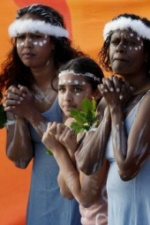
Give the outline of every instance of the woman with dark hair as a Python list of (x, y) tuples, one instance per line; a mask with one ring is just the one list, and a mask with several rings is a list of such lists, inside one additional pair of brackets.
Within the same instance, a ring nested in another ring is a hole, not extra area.
[[(99, 127), (90, 138), (86, 137), (85, 144), (78, 153), (78, 166), (83, 172), (88, 174), (95, 173), (103, 169), (103, 165), (108, 165), (103, 174), (107, 177), (108, 211), (108, 224), (113, 225), (150, 225), (150, 218), (149, 214), (150, 204), (150, 197), (149, 193), (150, 181), (150, 140), (149, 136), (150, 132), (150, 119), (149, 115), (150, 107), (150, 77), (149, 73), (150, 69), (150, 21), (135, 15), (129, 14), (121, 14), (105, 25), (104, 32), (104, 43), (100, 55), (100, 59), (102, 64), (107, 71), (112, 71), (114, 75), (109, 78), (104, 78), (102, 84), (100, 84), (99, 89), (105, 100), (111, 116), (111, 132), (106, 145), (105, 149), (99, 148), (100, 142)], [(105, 152), (104, 164), (99, 164), (103, 160), (98, 156), (103, 155), (101, 151)], [(128, 82), (133, 87), (131, 95), (128, 86)], [(92, 164), (94, 169), (92, 171)]]
[[(12, 39), (13, 47), (9, 54), (7, 59), (3, 65), (3, 70), (0, 77), (0, 85), (1, 101), (3, 96), (3, 92), (6, 88), (5, 95), (4, 109), (7, 113), (7, 155), (15, 164), (18, 168), (25, 168), (33, 157), (33, 163), (32, 178), (28, 206), (27, 221), (27, 225), (78, 225), (80, 224), (80, 216), (77, 202), (73, 200), (71, 201), (65, 200), (60, 194), (57, 182), (57, 177), (59, 169), (53, 156), (46, 154), (46, 149), (41, 142), (41, 136), (46, 129), (47, 121), (53, 121), (62, 122), (62, 114), (57, 99), (57, 92), (53, 89), (57, 87), (57, 74), (59, 67), (71, 59), (81, 56), (82, 53), (72, 48), (67, 33), (62, 16), (56, 10), (44, 5), (35, 4), (18, 10), (16, 20), (9, 26), (9, 34)], [(27, 98), (31, 104), (29, 108), (23, 103)], [(24, 115), (27, 115), (31, 119), (27, 121)]]

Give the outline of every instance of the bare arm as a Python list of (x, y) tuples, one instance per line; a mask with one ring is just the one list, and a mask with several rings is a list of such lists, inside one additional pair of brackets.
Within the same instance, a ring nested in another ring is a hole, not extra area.
[(7, 131), (7, 134), (6, 153), (9, 159), (13, 161), (16, 166), (20, 168), (26, 168), (33, 156), (33, 152), (31, 140), (29, 130), (27, 125), (24, 119), (16, 116), (12, 113), (7, 113), (7, 119), (8, 119), (6, 127)]
[(119, 170), (120, 177), (124, 180), (130, 180), (136, 176), (145, 160), (149, 157), (150, 153), (149, 148), (150, 150), (150, 141), (149, 137), (150, 131), (150, 119), (149, 115), (150, 107), (149, 103), (150, 99), (150, 93), (147, 93), (142, 100), (137, 113), (136, 117), (133, 122), (130, 132), (127, 134), (125, 121), (125, 117), (123, 107), (117, 93), (113, 91), (113, 93), (109, 91), (109, 87), (106, 85), (108, 88), (108, 92), (104, 94), (110, 109), (112, 124), (112, 135), (114, 155), (118, 166)]
[(33, 126), (41, 137), (44, 131), (45, 131), (47, 122), (41, 115), (36, 108), (31, 94), (27, 88), (20, 86), (22, 87), (18, 88), (11, 85), (5, 94), (5, 99), (4, 108), (7, 113), (7, 120), (8, 118), (7, 125), (7, 155), (15, 164), (17, 166), (21, 168), (25, 168), (33, 157), (33, 152), (30, 134), (29, 129), (27, 124), (27, 120), (32, 123)]
[(76, 166), (75, 165), (69, 155), (64, 146), (57, 141), (52, 138), (54, 138), (48, 129), (44, 134), (42, 140), (42, 141), (47, 147), (51, 149), (56, 160), (59, 166), (64, 179), (67, 186), (70, 190), (75, 199), (83, 206), (85, 207), (89, 207), (91, 205), (96, 201), (100, 194), (100, 192), (106, 177), (108, 165), (107, 165), (106, 161), (104, 162), (102, 167), (94, 174), (90, 176), (88, 176), (77, 170)]
[(74, 197), (70, 191), (67, 185), (66, 184), (65, 180), (61, 171), (60, 171), (58, 175), (57, 180), (60, 190), (61, 195), (65, 198), (70, 199), (68, 200), (74, 199)]
[(104, 110), (104, 112), (102, 108), (100, 123), (98, 127), (95, 131), (90, 131), (83, 140), (77, 151), (76, 156), (78, 166), (82, 172), (83, 172), (88, 175), (93, 173), (102, 165), (104, 157), (106, 144), (107, 144), (107, 140), (109, 136), (110, 130), (111, 121), (110, 120), (110, 115), (108, 107), (107, 106)]

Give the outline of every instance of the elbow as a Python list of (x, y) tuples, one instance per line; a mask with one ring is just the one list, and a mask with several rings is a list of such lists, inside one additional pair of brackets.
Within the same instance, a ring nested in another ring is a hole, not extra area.
[(88, 176), (94, 174), (96, 171), (93, 165), (90, 165), (90, 164), (86, 166), (82, 163), (78, 162), (77, 161), (78, 169), (86, 175)]
[(135, 178), (138, 173), (138, 170), (134, 170), (136, 171), (119, 171), (119, 174), (122, 181), (129, 181)]
[(12, 161), (17, 168), (23, 169), (27, 168), (28, 164), (29, 164), (30, 160), (26, 160), (16, 159), (16, 157), (13, 157), (15, 156), (7, 152), (7, 155), (8, 159)]
[(86, 175), (92, 175), (94, 173), (94, 169), (92, 168), (94, 168), (91, 162), (90, 164), (88, 159), (88, 163), (84, 161), (82, 157), (77, 159), (76, 157), (76, 161), (78, 169)]
[(13, 161), (14, 165), (18, 168), (22, 169), (26, 169), (29, 163), (30, 162), (20, 161)]
[(10, 150), (11, 149), (7, 149), (6, 152), (6, 156), (7, 154), (8, 159), (12, 161), (16, 167), (23, 169), (27, 168), (28, 164), (29, 164), (33, 157), (33, 152), (31, 151), (23, 153), (22, 154), (20, 149), (20, 152), (18, 149), (18, 152)]
[(80, 205), (85, 208), (88, 208), (92, 206), (97, 200), (97, 198), (95, 199), (90, 200), (86, 199), (83, 199), (79, 201)]
[(61, 196), (69, 200), (75, 199), (74, 198), (74, 197), (71, 193), (63, 191), (60, 189), (60, 192)]
[(80, 196), (78, 196), (77, 200), (81, 206), (85, 208), (89, 208), (91, 206), (98, 200), (99, 196), (99, 191), (97, 194), (93, 195), (89, 194), (91, 193), (85, 195), (83, 192)]
[(81, 202), (80, 201), (80, 205), (84, 208), (89, 208), (92, 204), (88, 202), (83, 202), (85, 201)]

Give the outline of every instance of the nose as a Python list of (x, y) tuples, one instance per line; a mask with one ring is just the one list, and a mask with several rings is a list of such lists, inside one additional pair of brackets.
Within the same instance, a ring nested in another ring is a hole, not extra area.
[(73, 98), (72, 97), (72, 92), (69, 90), (67, 90), (64, 95), (64, 100), (70, 102), (71, 102)]
[(118, 45), (116, 50), (119, 52), (125, 52), (126, 46), (124, 42), (122, 41), (120, 41)]
[(32, 47), (33, 46), (32, 39), (30, 37), (26, 37), (24, 41), (24, 47)]

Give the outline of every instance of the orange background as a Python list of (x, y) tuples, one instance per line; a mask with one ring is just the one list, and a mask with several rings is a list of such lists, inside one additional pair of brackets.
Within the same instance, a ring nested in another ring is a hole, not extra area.
[[(102, 31), (104, 23), (112, 19), (112, 17), (116, 16), (121, 13), (134, 13), (146, 17), (150, 19), (150, 0), (35, 0), (6, 0), (0, 2), (0, 64), (4, 61), (7, 53), (11, 47), (9, 38), (7, 33), (7, 29), (9, 25), (14, 19), (18, 8), (34, 3), (40, 3), (52, 6), (63, 14), (68, 28), (70, 32), (70, 37), (73, 42), (75, 47), (79, 48), (92, 57), (98, 62), (98, 53), (102, 44)], [(25, 215), (29, 188), (31, 169), (31, 163), (26, 170), (17, 169), (6, 157), (5, 152), (6, 132), (3, 128), (0, 132), (0, 225), (25, 225)]]

